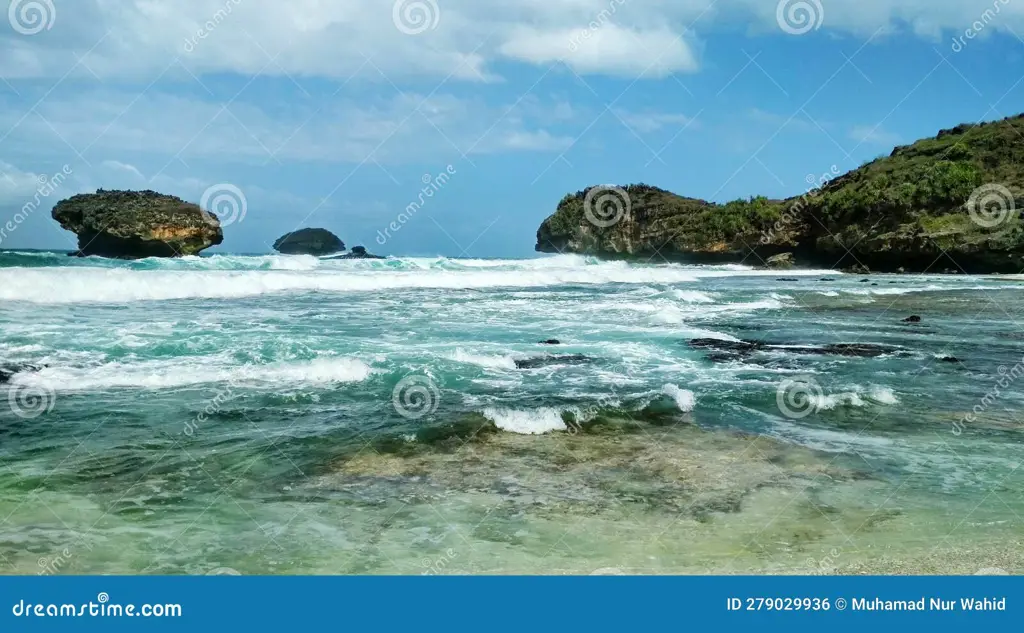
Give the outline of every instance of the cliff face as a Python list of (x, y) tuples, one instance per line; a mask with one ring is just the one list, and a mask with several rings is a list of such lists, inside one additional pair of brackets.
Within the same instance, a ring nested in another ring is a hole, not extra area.
[(171, 257), (196, 254), (204, 249), (223, 242), (223, 234), (216, 216), (203, 212), (198, 205), (185, 202), (179, 198), (150, 191), (110, 191), (100, 190), (93, 194), (80, 194), (59, 202), (52, 211), (52, 217), (64, 228), (77, 234), (79, 255), (95, 255), (118, 258)]
[(538, 229), (536, 250), (544, 252), (570, 252), (604, 256), (699, 261), (742, 261), (756, 265), (773, 255), (792, 251), (800, 264), (841, 268), (861, 264), (880, 271), (903, 269), (921, 271), (1020, 272), (1024, 267), (1024, 115), (991, 123), (959, 126), (908, 146), (897, 147), (890, 156), (876, 160), (842, 176), (834, 171), (822, 174), (804, 195), (780, 201), (759, 197), (719, 204), (683, 197), (649, 185), (595, 186), (566, 196)]

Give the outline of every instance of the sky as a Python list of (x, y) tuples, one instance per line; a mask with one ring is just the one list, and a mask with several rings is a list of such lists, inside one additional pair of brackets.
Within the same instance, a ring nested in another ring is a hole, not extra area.
[[(266, 253), (277, 236), (300, 227), (323, 227), (378, 254), (465, 257), (530, 257), (537, 227), (564, 195), (594, 185), (645, 182), (683, 195), (721, 202), (757, 195), (783, 197), (801, 194), (824, 173), (845, 172), (905, 144), (961, 123), (998, 119), (1024, 112), (1024, 0), (346, 0), (10, 0), (6, 21), (0, 21), (0, 223), (13, 222), (0, 247), (72, 249), (76, 239), (49, 217), (53, 203), (77, 193), (106, 189), (151, 189), (202, 204), (223, 218), (225, 243), (207, 252)], [(39, 182), (68, 173), (54, 192), (39, 197)]]

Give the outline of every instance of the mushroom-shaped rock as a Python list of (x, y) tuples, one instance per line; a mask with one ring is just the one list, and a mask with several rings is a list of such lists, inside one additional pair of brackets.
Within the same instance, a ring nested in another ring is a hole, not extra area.
[(63, 228), (78, 234), (78, 256), (95, 255), (114, 258), (131, 259), (150, 257), (173, 257), (194, 255), (207, 248), (222, 243), (223, 235), (218, 219), (195, 204), (186, 202), (177, 197), (150, 191), (108, 191), (102, 189), (93, 194), (80, 194), (59, 202), (52, 210), (52, 216)]

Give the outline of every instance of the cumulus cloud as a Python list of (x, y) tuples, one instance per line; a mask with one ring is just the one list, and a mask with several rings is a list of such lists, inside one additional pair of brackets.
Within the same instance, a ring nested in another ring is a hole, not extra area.
[(516, 151), (559, 150), (572, 144), (572, 135), (548, 130), (543, 124), (556, 121), (562, 108), (557, 103), (546, 107), (538, 98), (526, 99), (511, 105), (490, 104), (481, 99), (456, 97), (450, 94), (427, 94), (403, 93), (390, 98), (339, 98), (311, 104), (285, 100), (281, 102), (215, 101), (151, 90), (140, 95), (131, 91), (95, 90), (52, 95), (36, 106), (37, 116), (24, 116), (16, 107), (0, 108), (0, 129), (8, 130), (6, 143), (24, 147), (46, 145), (63, 160), (80, 155), (90, 162), (102, 158), (102, 167), (127, 177), (141, 176), (134, 164), (105, 158), (113, 153), (163, 156), (164, 161), (202, 159), (232, 160), (260, 164), (286, 160), (360, 162), (372, 160), (396, 163), (437, 156), (439, 148), (454, 155)]
[[(348, 79), (356, 75), (390, 78), (425, 77), (464, 81), (496, 80), (495, 65), (507, 60), (544, 66), (562, 62), (578, 73), (652, 78), (698, 69), (694, 41), (723, 25), (739, 25), (784, 36), (776, 21), (777, 2), (761, 0), (579, 0), (448, 0), (441, 2), (394, 0), (80, 0), (58, 4), (53, 29), (29, 37), (8, 30), (0, 39), (0, 75), (6, 78), (59, 77), (70, 74), (151, 80), (159, 76), (199, 77), (219, 73)], [(929, 38), (964, 30), (998, 4), (999, 13), (987, 22), (987, 32), (1024, 28), (1024, 4), (997, 0), (861, 0), (822, 3), (822, 29), (861, 35), (904, 32)]]

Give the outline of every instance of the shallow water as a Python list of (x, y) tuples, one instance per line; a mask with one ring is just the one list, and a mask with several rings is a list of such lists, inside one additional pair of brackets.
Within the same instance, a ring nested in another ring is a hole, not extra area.
[[(0, 568), (9, 573), (801, 573), (813, 572), (972, 573), (988, 567), (1023, 573), (1020, 390), (1014, 385), (1024, 369), (1024, 281), (969, 276), (852, 276), (829, 271), (759, 271), (740, 266), (640, 265), (564, 256), (519, 261), (426, 259), (346, 261), (280, 256), (222, 256), (128, 262), (0, 252), (0, 364), (42, 364), (0, 386), (10, 405), (0, 409)], [(778, 346), (732, 357), (688, 345), (695, 338), (760, 341)], [(881, 355), (860, 358), (820, 353), (835, 342), (887, 345)]]

